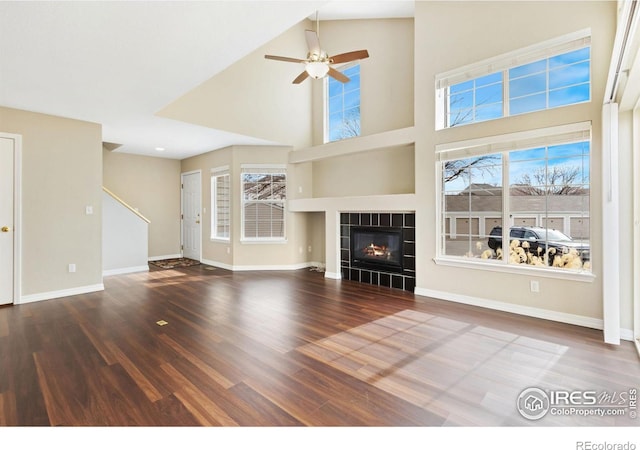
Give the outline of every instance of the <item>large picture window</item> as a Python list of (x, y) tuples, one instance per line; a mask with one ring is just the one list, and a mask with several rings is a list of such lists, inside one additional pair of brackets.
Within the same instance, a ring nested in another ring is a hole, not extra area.
[(330, 142), (352, 137), (360, 136), (360, 65), (357, 64), (340, 71), (350, 79), (348, 83), (343, 83), (333, 78), (328, 77), (326, 89), (326, 112), (327, 116), (326, 135), (325, 141)]
[(590, 31), (584, 31), (556, 39), (436, 76), (437, 129), (452, 127), (590, 101), (591, 97), (590, 68)]
[(441, 206), (439, 255), (443, 257), (473, 259), (490, 263), (591, 272), (590, 231), (590, 132), (587, 124), (576, 124), (528, 133), (517, 133), (500, 137), (454, 145), (439, 152), (438, 171), (441, 179), (440, 202)]
[(241, 176), (242, 206), (242, 240), (267, 241), (280, 241), (285, 239), (285, 218), (286, 190), (286, 172), (285, 168), (243, 167)]
[(211, 210), (213, 214), (211, 235), (211, 239), (230, 240), (231, 222), (230, 178), (228, 168), (220, 168), (212, 170), (211, 185), (211, 197), (212, 203)]

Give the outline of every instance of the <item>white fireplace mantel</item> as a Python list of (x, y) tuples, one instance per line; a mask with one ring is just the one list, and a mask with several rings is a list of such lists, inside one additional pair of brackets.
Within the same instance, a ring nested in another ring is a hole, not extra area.
[(411, 212), (416, 210), (416, 194), (395, 194), (393, 195), (382, 195), (346, 197), (314, 198), (289, 200), (288, 207), (290, 212), (325, 212), (325, 259), (326, 263), (325, 278), (341, 279), (340, 266), (340, 245), (339, 241), (340, 231), (340, 212)]

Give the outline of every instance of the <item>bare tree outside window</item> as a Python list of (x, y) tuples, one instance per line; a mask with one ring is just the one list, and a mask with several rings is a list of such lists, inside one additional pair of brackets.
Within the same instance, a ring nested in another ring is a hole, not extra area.
[(345, 112), (343, 120), (339, 126), (338, 133), (340, 139), (360, 136), (360, 107), (358, 106), (357, 108), (353, 108)]
[(531, 175), (527, 174), (523, 175), (512, 187), (512, 194), (519, 195), (532, 195), (536, 196), (555, 195), (580, 195), (584, 194), (584, 187), (574, 185), (579, 178), (580, 172), (580, 168), (573, 166), (555, 166), (546, 168), (542, 167), (535, 170)]
[(446, 161), (443, 166), (443, 178), (445, 183), (451, 182), (466, 173), (470, 168), (476, 168), (491, 173), (495, 166), (496, 162), (500, 161), (501, 157), (498, 155), (486, 155), (473, 158)]

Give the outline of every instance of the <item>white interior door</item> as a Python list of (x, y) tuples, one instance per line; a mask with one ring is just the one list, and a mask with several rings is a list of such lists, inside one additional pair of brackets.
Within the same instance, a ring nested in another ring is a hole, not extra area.
[(14, 297), (14, 220), (14, 168), (15, 140), (0, 136), (0, 305), (14, 303)]
[(182, 244), (184, 257), (200, 261), (201, 257), (201, 174), (200, 171), (182, 174)]

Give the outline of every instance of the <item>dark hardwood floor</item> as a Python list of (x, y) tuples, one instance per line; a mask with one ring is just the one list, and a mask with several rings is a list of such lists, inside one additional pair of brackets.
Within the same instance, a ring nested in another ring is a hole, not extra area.
[(523, 419), (515, 408), (518, 395), (525, 387), (621, 392), (640, 387), (640, 363), (631, 342), (616, 346), (603, 345), (600, 331), (433, 300), (403, 291), (327, 279), (317, 272), (233, 272), (202, 266), (180, 269), (106, 277), (104, 292), (0, 308), (0, 425), (9, 426), (128, 426), (420, 426), (639, 425), (627, 415), (610, 417), (548, 416), (536, 422)]

